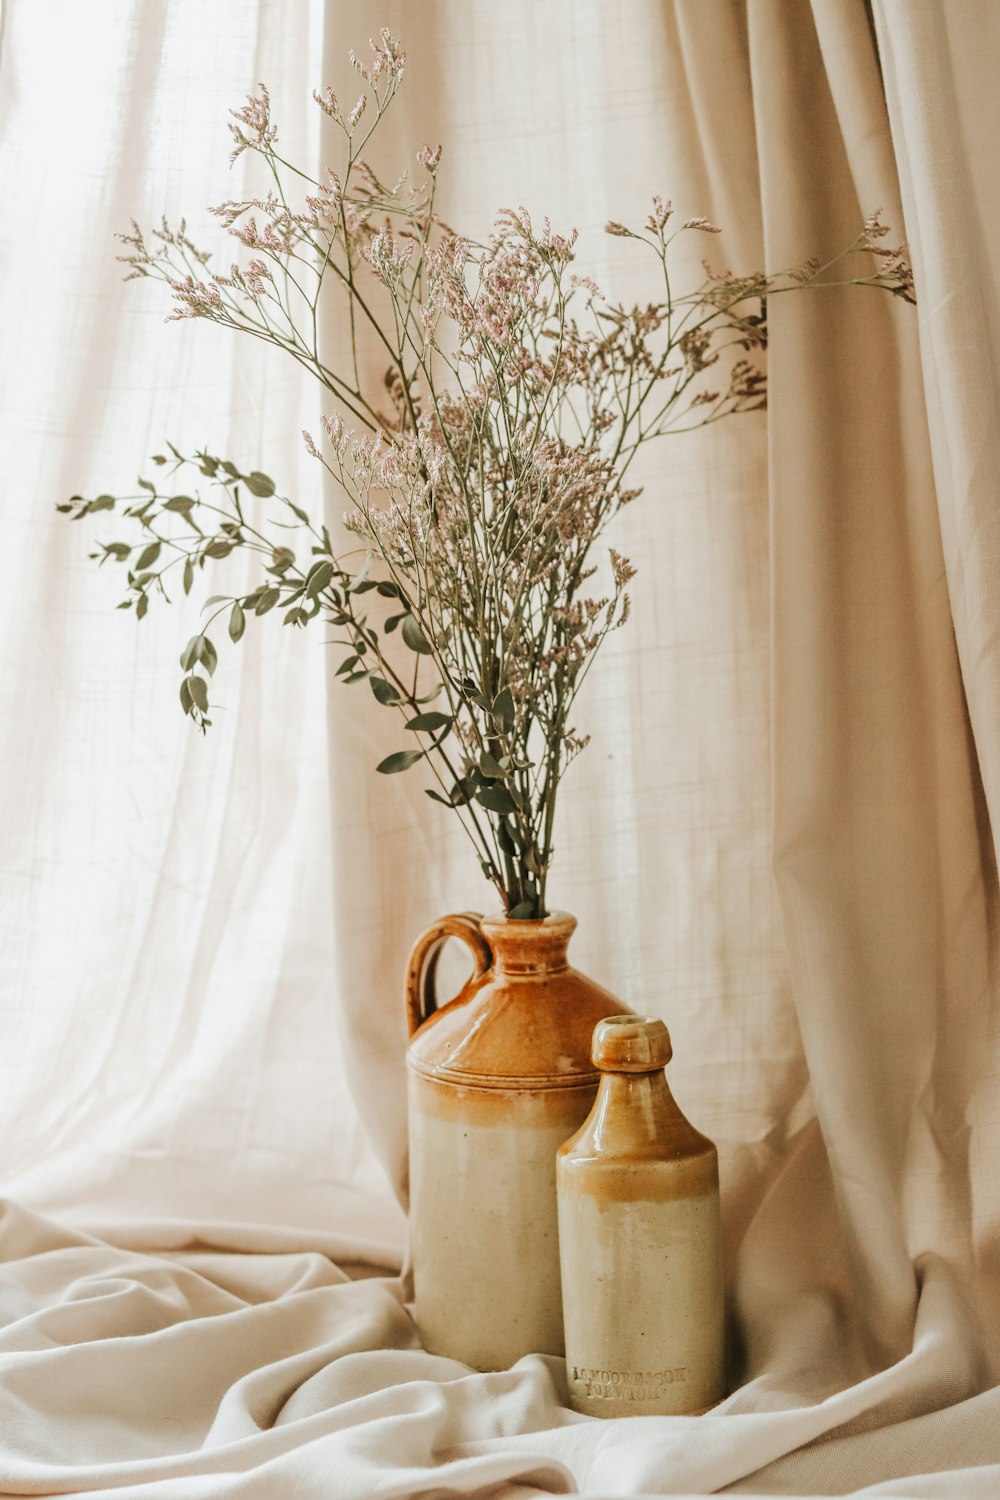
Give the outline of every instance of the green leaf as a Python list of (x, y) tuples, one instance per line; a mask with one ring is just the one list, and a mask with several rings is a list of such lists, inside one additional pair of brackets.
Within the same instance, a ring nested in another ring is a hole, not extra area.
[(163, 455), (158, 454), (152, 456), (152, 461), (159, 466), (161, 466), (167, 463), (167, 458)]
[(537, 902), (533, 900), (527, 900), (516, 904), (507, 911), (507, 918), (513, 920), (521, 920), (532, 919), (537, 916)]
[(423, 757), (424, 752), (417, 750), (405, 750), (391, 754), (378, 764), (376, 770), (383, 774), (392, 774), (407, 770)]
[(280, 590), (276, 588), (265, 588), (258, 597), (255, 604), (255, 611), (258, 617), (264, 615), (278, 603), (280, 598)]
[(517, 811), (517, 806), (508, 790), (503, 784), (494, 783), (488, 786), (480, 788), (476, 793), (476, 799), (479, 804), (490, 811), (502, 814), (509, 814)]
[(433, 789), (425, 789), (425, 793), (428, 797), (446, 807), (451, 808), (456, 805), (450, 799), (446, 798)]
[(308, 513), (304, 510), (290, 501), (286, 501), (287, 505), (299, 521), (306, 525), (310, 525), (310, 518)]
[(194, 705), (204, 713), (208, 708), (208, 685), (204, 678), (193, 674), (187, 680), (192, 701)]
[(295, 555), (291, 549), (284, 547), (278, 547), (273, 550), (272, 561), (267, 570), (281, 575), (294, 563)]
[(228, 627), (230, 638), (234, 643), (239, 641), (244, 633), (246, 621), (244, 611), (237, 600), (233, 605), (230, 615)]
[(331, 582), (335, 571), (333, 563), (327, 560), (317, 561), (311, 568), (307, 576), (305, 588), (306, 595), (310, 598), (317, 598)]
[(358, 670), (352, 672), (341, 680), (346, 684), (353, 684), (367, 678), (369, 674), (367, 670)]
[(153, 494), (156, 494), (156, 488), (154, 484), (140, 477), (137, 482), (141, 488)]
[(372, 691), (378, 702), (386, 706), (394, 706), (403, 701), (398, 692), (391, 684), (384, 679), (376, 675), (371, 675), (369, 679)]
[(101, 495), (89, 503), (86, 508), (89, 513), (94, 513), (100, 511), (114, 509), (116, 502), (115, 497), (108, 495)]
[(179, 659), (180, 666), (185, 672), (190, 671), (199, 659), (199, 644), (201, 639), (200, 635), (195, 635), (189, 641), (182, 652)]
[(156, 541), (147, 546), (142, 552), (135, 563), (136, 572), (140, 572), (152, 566), (157, 560), (160, 554), (161, 548), (160, 542)]
[(359, 657), (355, 654), (345, 658), (338, 668), (335, 675), (342, 676), (352, 672), (356, 667), (359, 661)]
[(498, 695), (494, 701), (492, 708), (493, 715), (499, 722), (504, 731), (508, 733), (512, 730), (514, 725), (515, 711), (514, 701), (510, 689), (505, 687)]
[(237, 479), (241, 477), (240, 472), (236, 466), (230, 461), (223, 461), (221, 465), (222, 469), (230, 478)]
[(183, 572), (183, 590), (186, 596), (189, 594), (193, 583), (194, 569), (193, 559), (189, 555), (185, 562)]
[(388, 598), (401, 598), (399, 586), (390, 580), (381, 580), (376, 585), (377, 591), (382, 596)]
[(185, 714), (191, 715), (193, 704), (189, 682), (189, 678), (185, 677), (180, 684), (180, 701)]
[(300, 607), (296, 607), (287, 610), (283, 624), (288, 625), (305, 625), (308, 621), (309, 617), (304, 609)]
[(148, 597), (144, 592), (139, 598), (136, 605), (136, 617), (141, 620), (146, 614), (148, 610)]
[(433, 648), (424, 635), (415, 617), (409, 614), (403, 619), (401, 630), (402, 636), (407, 646), (412, 650), (420, 654), (433, 654)]
[(181, 513), (185, 515), (191, 511), (196, 503), (193, 498), (186, 496), (175, 496), (165, 502), (163, 508), (168, 511)]
[(387, 617), (384, 624), (384, 633), (388, 634), (393, 632), (401, 622), (408, 617), (408, 613), (406, 611)]
[(229, 556), (233, 549), (233, 543), (221, 540), (212, 541), (205, 549), (205, 555), (213, 559), (220, 560)]
[(452, 716), (436, 711), (418, 715), (406, 723), (405, 727), (415, 732), (423, 732), (432, 733), (451, 725), (453, 721)]
[(260, 498), (268, 498), (275, 493), (275, 484), (268, 476), (258, 471), (255, 471), (245, 477), (245, 483), (253, 495)]
[(199, 639), (198, 658), (206, 668), (209, 676), (213, 675), (217, 665), (217, 652), (211, 640), (206, 636), (202, 635)]
[(498, 780), (505, 780), (507, 773), (492, 754), (487, 751), (483, 751), (480, 756), (479, 767), (484, 776)]

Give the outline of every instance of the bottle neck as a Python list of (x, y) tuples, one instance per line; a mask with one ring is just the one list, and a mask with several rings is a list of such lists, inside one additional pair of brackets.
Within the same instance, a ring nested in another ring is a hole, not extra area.
[(591, 1118), (594, 1148), (598, 1154), (614, 1155), (662, 1148), (664, 1135), (675, 1132), (684, 1119), (672, 1096), (663, 1069), (648, 1073), (602, 1072), (597, 1098)]

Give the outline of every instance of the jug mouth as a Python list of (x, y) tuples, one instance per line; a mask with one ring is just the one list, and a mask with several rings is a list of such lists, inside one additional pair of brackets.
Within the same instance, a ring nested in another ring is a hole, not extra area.
[(577, 925), (576, 917), (562, 911), (552, 911), (545, 918), (525, 919), (511, 919), (501, 913), (482, 918), (481, 930), (493, 950), (496, 970), (508, 974), (551, 974), (568, 968), (567, 951), (568, 943)]
[(511, 918), (502, 910), (489, 913), (481, 919), (481, 925), (528, 932), (561, 932), (572, 933), (578, 924), (576, 918), (568, 912), (556, 909), (539, 918)]

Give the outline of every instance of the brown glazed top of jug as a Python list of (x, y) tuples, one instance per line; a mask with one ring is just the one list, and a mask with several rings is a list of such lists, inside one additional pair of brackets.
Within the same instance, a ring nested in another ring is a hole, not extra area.
[(569, 965), (567, 950), (577, 919), (557, 910), (539, 920), (513, 921), (500, 915), (482, 919), (478, 927), (493, 953), (492, 969), (471, 978), (451, 1002), (434, 1011), (413, 1035), (408, 1056), (409, 1066), (419, 1074), (445, 1082), (477, 1088), (557, 1088), (596, 1083), (597, 1074), (591, 1059), (591, 1039), (597, 1021), (624, 1010), (620, 1000)]

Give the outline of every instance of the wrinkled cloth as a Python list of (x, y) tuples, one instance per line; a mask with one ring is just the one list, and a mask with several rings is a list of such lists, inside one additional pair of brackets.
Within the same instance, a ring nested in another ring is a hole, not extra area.
[(567, 1410), (564, 1365), (553, 1357), (528, 1355), (506, 1372), (483, 1374), (421, 1350), (396, 1274), (374, 1260), (378, 1250), (330, 1235), (295, 1236), (260, 1227), (148, 1225), (133, 1233), (147, 1251), (66, 1229), (8, 1203), (0, 1219), (0, 1494), (166, 1497), (189, 1500), (220, 1496), (333, 1500), (431, 1495), (700, 1495), (727, 1489), (740, 1494), (865, 1494), (993, 1496), (1000, 1486), (1000, 1391), (974, 1396), (977, 1374), (963, 1354), (968, 1313), (947, 1269), (930, 1258), (923, 1266), (913, 1348), (897, 1363), (848, 1390), (828, 1389), (809, 1367), (838, 1311), (817, 1293), (792, 1305), (767, 1369), (704, 1418), (589, 1419)]

